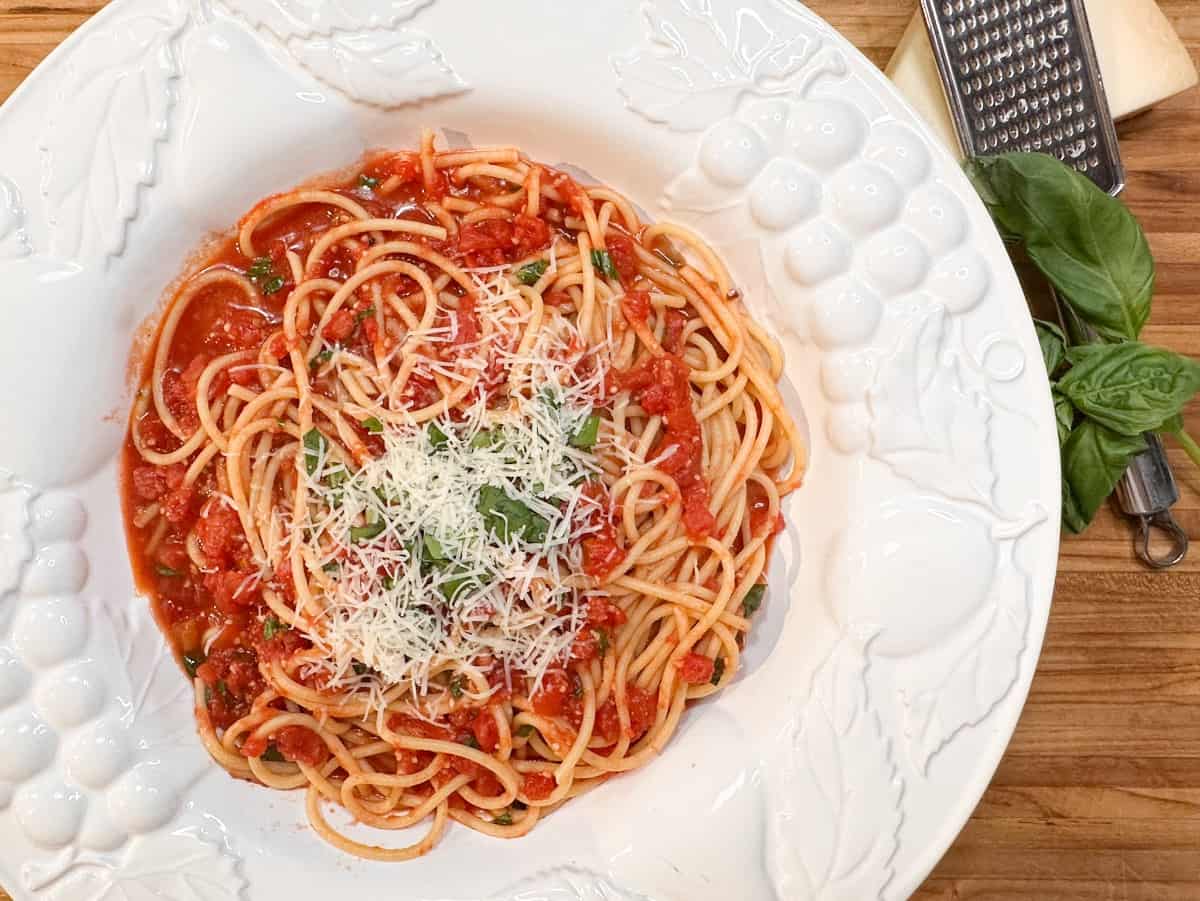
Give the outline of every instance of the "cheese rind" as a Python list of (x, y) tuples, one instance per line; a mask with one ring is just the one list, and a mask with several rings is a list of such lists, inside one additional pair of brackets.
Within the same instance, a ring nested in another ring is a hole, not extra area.
[[(1110, 108), (1115, 120), (1131, 116), (1198, 83), (1197, 71), (1191, 56), (1154, 0), (1084, 0)], [(955, 153), (961, 153), (922, 14), (918, 8), (887, 67), (886, 73), (935, 134)]]

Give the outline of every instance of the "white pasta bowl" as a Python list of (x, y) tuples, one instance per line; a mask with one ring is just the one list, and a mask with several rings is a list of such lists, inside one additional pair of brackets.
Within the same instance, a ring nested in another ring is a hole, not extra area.
[[(1057, 548), (1060, 485), (1054, 416), (1033, 328), (1004, 248), (964, 177), (877, 71), (834, 31), (799, 4), (759, 0), (480, 4), (445, 0), (115, 0), (59, 48), (0, 110), (0, 524), (0, 882), (19, 899), (332, 897), (338, 893), (419, 899), (903, 898), (919, 884), (962, 826), (1003, 754), (1030, 683), (1049, 608)], [(651, 218), (669, 217), (697, 228), (728, 260), (751, 312), (786, 349), (785, 398), (807, 424), (812, 449), (806, 485), (794, 496), (741, 672), (729, 690), (688, 710), (678, 735), (656, 762), (571, 802), (514, 843), (453, 829), (428, 857), (396, 866), (345, 858), (307, 829), (302, 799), (233, 780), (209, 761), (195, 733), (189, 692), (131, 579), (120, 514), (116, 459), (130, 402), (129, 355), (134, 333), (208, 231), (227, 228), (258, 198), (352, 161), (368, 146), (412, 147), (421, 125), (439, 128), (450, 143), (506, 143), (628, 193)]]

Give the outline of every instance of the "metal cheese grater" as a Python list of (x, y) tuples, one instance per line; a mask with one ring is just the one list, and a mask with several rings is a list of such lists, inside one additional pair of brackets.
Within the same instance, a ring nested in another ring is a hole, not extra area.
[[(1017, 150), (1049, 153), (1074, 166), (1115, 197), (1124, 187), (1125, 173), (1082, 0), (920, 0), (957, 134), (967, 156), (980, 156)], [(1188, 552), (1188, 538), (1170, 513), (1180, 494), (1158, 437), (1148, 436), (1149, 449), (1135, 458), (1116, 489), (1123, 510), (1139, 522), (1138, 554), (1150, 567), (1163, 568), (1178, 564)], [(1066, 334), (1073, 343), (1087, 342), (1094, 337), (1064, 303), (1057, 304)], [(1151, 529), (1161, 529), (1171, 541), (1171, 552), (1158, 558), (1150, 550)]]

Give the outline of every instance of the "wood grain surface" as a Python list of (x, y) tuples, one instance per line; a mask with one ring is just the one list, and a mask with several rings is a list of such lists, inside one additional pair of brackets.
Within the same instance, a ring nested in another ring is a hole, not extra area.
[[(1148, 573), (1132, 555), (1129, 525), (1112, 510), (1105, 510), (1086, 536), (1064, 541), (1049, 628), (1027, 706), (992, 784), (961, 835), (915, 897), (922, 899), (1078, 901), (1179, 901), (1200, 899), (1200, 474), (1176, 448), (1170, 452), (1184, 494), (1176, 514), (1196, 545), (1188, 561), (1169, 573)], [(1158, 263), (1158, 289), (1146, 340), (1200, 357), (1200, 91), (1191, 91), (1119, 127), (1130, 182), (1125, 198), (1145, 226)], [(46, 0), (39, 4), (0, 0), (0, 101), (68, 34), (104, 4), (94, 0)], [(885, 65), (918, 0), (809, 0), (809, 5), (843, 31), (875, 64)], [(1200, 61), (1200, 0), (1163, 0), (1160, 4)], [(1200, 435), (1200, 403), (1187, 411), (1191, 433)]]

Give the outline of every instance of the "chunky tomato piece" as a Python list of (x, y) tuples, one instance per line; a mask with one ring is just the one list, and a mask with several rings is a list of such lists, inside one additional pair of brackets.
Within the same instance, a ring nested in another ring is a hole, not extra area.
[(353, 334), (355, 327), (354, 314), (347, 309), (339, 308), (322, 329), (322, 335), (325, 339), (334, 343), (341, 343), (345, 341)]
[(605, 237), (608, 253), (618, 273), (620, 282), (624, 285), (632, 284), (637, 275), (638, 265), (634, 242), (624, 234), (617, 232), (611, 232)]
[(197, 674), (207, 687), (206, 697), (209, 714), (216, 728), (225, 728), (248, 713), (253, 700), (265, 689), (265, 683), (259, 672), (257, 656), (252, 648), (233, 647), (213, 651), (202, 665), (197, 667)]
[(628, 706), (631, 723), (630, 730), (632, 739), (637, 740), (649, 730), (654, 723), (657, 715), (657, 698), (655, 694), (644, 690), (632, 683), (628, 683), (626, 687), (626, 702)]
[(182, 523), (191, 517), (194, 511), (197, 498), (193, 487), (186, 487), (182, 486), (168, 492), (162, 499), (160, 508), (165, 519), (172, 524), (178, 524)]
[(220, 570), (205, 574), (203, 583), (213, 602), (226, 615), (235, 615), (243, 613), (245, 609), (259, 603), (261, 599), (260, 584), (255, 574), (233, 570)]
[(471, 728), (473, 734), (481, 750), (487, 753), (493, 753), (499, 745), (499, 731), (493, 714), (490, 708), (484, 708), (475, 719)]
[(536, 772), (525, 775), (523, 782), (523, 789), (525, 796), (532, 800), (545, 800), (552, 795), (557, 786), (553, 774), (546, 772)]
[(164, 470), (160, 467), (152, 465), (134, 467), (131, 478), (134, 495), (141, 500), (149, 501), (158, 500), (168, 489)]
[(513, 230), (512, 237), (513, 245), (511, 259), (520, 259), (549, 246), (551, 239), (551, 234), (548, 225), (540, 219), (528, 216), (524, 214), (520, 214), (514, 218), (512, 225)]
[(427, 739), (450, 740), (452, 734), (443, 726), (420, 719), (407, 714), (397, 713), (389, 716), (387, 723), (389, 730), (402, 734)]
[(622, 299), (621, 308), (626, 319), (632, 323), (647, 323), (651, 310), (651, 301), (648, 293), (643, 291), (628, 291)]
[(572, 681), (566, 672), (559, 670), (550, 670), (544, 676), (539, 690), (531, 699), (532, 705), (535, 712), (543, 716), (555, 717), (562, 714), (564, 702), (571, 695), (573, 688)]
[(696, 653), (689, 653), (684, 656), (679, 665), (681, 679), (688, 684), (704, 684), (711, 680), (714, 670), (714, 662), (712, 658)]
[(287, 760), (306, 764), (316, 768), (328, 758), (328, 750), (324, 741), (313, 730), (300, 726), (289, 726), (280, 730), (275, 737), (275, 742), (279, 751)]
[(237, 512), (226, 503), (218, 499), (207, 506), (195, 526), (196, 535), (207, 563), (212, 566), (225, 566), (231, 562), (235, 551), (242, 538), (241, 525)]
[(591, 626), (611, 629), (623, 624), (627, 621), (626, 615), (622, 609), (605, 597), (593, 597), (586, 602), (586, 621)]

